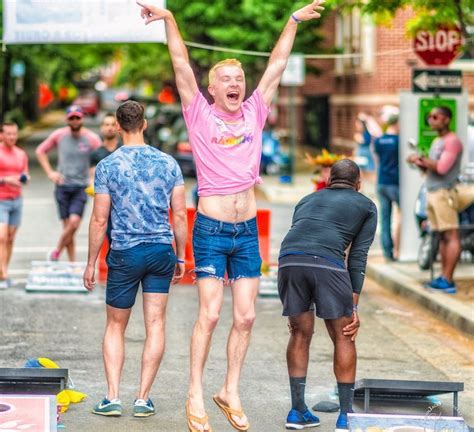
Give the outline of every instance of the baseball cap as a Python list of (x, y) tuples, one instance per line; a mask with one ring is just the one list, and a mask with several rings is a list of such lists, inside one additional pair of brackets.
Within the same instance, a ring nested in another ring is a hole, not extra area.
[(66, 111), (66, 115), (67, 119), (71, 119), (69, 118), (76, 116), (80, 118), (83, 118), (84, 115), (82, 111), (81, 107), (80, 107), (76, 105), (71, 105), (73, 106), (68, 107)]

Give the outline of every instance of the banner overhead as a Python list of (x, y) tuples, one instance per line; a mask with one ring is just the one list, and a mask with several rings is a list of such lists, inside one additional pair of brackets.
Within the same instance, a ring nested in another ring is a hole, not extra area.
[[(3, 0), (4, 7), (3, 14), (4, 35), (3, 42), (7, 44), (77, 43), (115, 43), (162, 42), (166, 41), (164, 22), (155, 23), (151, 26), (145, 26), (140, 16), (140, 8), (134, 0)], [(164, 7), (165, 0), (154, 0), (154, 4)]]

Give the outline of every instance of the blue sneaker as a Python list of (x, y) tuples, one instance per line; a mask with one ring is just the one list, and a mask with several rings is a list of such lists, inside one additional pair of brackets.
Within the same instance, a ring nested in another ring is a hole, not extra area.
[(342, 413), (340, 414), (339, 414), (336, 424), (335, 432), (347, 432), (349, 428), (348, 427), (348, 418), (346, 413)]
[(429, 282), (426, 285), (427, 288), (435, 289), (449, 294), (455, 294), (457, 291), (456, 286), (453, 281), (450, 283), (446, 278), (441, 276), (442, 277), (440, 277)]
[(288, 414), (286, 422), (286, 429), (295, 430), (301, 430), (305, 428), (309, 428), (319, 426), (320, 422), (319, 418), (313, 415), (308, 409), (302, 413), (296, 409), (292, 409)]
[(149, 397), (148, 400), (140, 399), (136, 399), (134, 402), (134, 406), (133, 410), (134, 414), (133, 413), (134, 417), (147, 417), (155, 414), (155, 410), (154, 405), (151, 399)]
[(97, 404), (96, 404), (92, 411), (92, 413), (100, 415), (109, 416), (121, 416), (122, 412), (122, 407), (120, 399), (109, 400), (105, 398)]

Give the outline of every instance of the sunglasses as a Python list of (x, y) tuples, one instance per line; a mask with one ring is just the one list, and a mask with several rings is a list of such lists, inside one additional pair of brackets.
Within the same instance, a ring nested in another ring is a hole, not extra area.
[(436, 121), (440, 119), (443, 116), (439, 114), (429, 114), (428, 117), (428, 119), (431, 119)]
[(69, 122), (71, 120), (79, 120), (82, 118), (77, 116), (76, 116), (72, 116), (68, 118)]

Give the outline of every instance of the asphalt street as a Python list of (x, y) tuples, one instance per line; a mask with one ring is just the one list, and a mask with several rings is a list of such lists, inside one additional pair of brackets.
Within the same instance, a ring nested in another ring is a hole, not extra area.
[[(144, 339), (140, 295), (137, 301), (126, 335), (127, 356), (121, 390), (124, 412), (122, 418), (103, 418), (90, 413), (91, 408), (106, 392), (101, 353), (101, 341), (105, 324), (104, 290), (101, 286), (91, 294), (34, 294), (25, 292), (24, 287), (31, 261), (44, 259), (47, 253), (55, 244), (60, 231), (60, 225), (52, 195), (53, 187), (39, 169), (33, 169), (31, 182), (24, 194), (24, 218), (17, 240), (10, 273), (15, 285), (10, 289), (0, 292), (0, 367), (20, 367), (30, 357), (48, 357), (69, 370), (77, 389), (88, 394), (88, 398), (80, 404), (71, 407), (63, 418), (68, 431), (187, 431), (184, 409), (188, 379), (189, 341), (197, 309), (196, 287), (180, 285), (172, 287), (167, 314), (167, 344), (165, 356), (151, 395), (157, 408), (157, 415), (140, 421), (131, 416), (133, 400), (137, 389), (141, 351)], [(474, 423), (474, 405), (473, 342), (429, 313), (368, 280), (362, 293), (360, 311), (362, 326), (357, 342), (359, 356), (357, 378), (376, 378), (463, 381), (466, 389), (460, 396), (460, 412), (469, 423)], [(243, 405), (252, 425), (251, 430), (259, 432), (283, 431), (290, 402), (285, 356), (288, 333), (286, 322), (281, 316), (281, 305), (276, 298), (258, 298), (257, 318), (243, 374), (241, 388)], [(214, 336), (212, 348), (205, 373), (207, 408), (214, 431), (228, 431), (233, 430), (212, 401), (212, 396), (222, 383), (225, 371), (225, 345), (231, 318), (231, 296), (227, 287), (222, 315)], [(307, 389), (307, 401), (310, 406), (321, 400), (334, 400), (335, 380), (332, 371), (332, 348), (323, 324), (318, 321), (313, 341)], [(260, 206), (272, 209), (272, 257), (276, 256), (281, 239), (290, 225), (292, 209), (289, 205), (259, 202)], [(424, 415), (432, 409), (435, 401), (419, 403), (375, 403), (372, 412), (406, 413)], [(90, 202), (77, 239), (79, 259), (85, 259), (87, 247), (87, 223), (91, 208)], [(321, 414), (320, 431), (333, 431), (337, 413)], [(441, 396), (438, 411), (449, 415), (451, 411), (451, 396)], [(360, 400), (355, 407), (359, 412), (362, 408)]]

